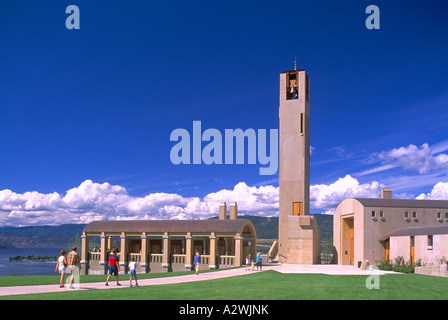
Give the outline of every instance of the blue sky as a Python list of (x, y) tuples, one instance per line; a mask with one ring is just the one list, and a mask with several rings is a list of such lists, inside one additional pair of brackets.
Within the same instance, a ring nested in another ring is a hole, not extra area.
[[(3, 225), (22, 225), (88, 221), (93, 219), (206, 217), (216, 213), (216, 201), (238, 201), (242, 213), (275, 216), (278, 197), (278, 175), (259, 176), (259, 165), (173, 165), (170, 160), (170, 133), (177, 128), (192, 130), (193, 121), (200, 120), (204, 129), (278, 129), (278, 109), (279, 73), (292, 69), (295, 55), (300, 68), (305, 68), (311, 80), (311, 160), (312, 212), (329, 212), (346, 196), (377, 196), (382, 186), (389, 186), (397, 197), (448, 198), (448, 76), (447, 5), (445, 1), (244, 1), (21, 1), (3, 0), (0, 6), (0, 221)], [(65, 8), (72, 3), (80, 8), (80, 30), (67, 30)], [(367, 30), (365, 8), (372, 3), (380, 8), (380, 30)]]

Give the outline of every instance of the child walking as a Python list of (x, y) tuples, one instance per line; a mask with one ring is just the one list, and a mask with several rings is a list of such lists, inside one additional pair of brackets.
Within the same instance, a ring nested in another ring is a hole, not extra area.
[(129, 263), (130, 283), (130, 285), (128, 286), (132, 287), (132, 280), (134, 277), (135, 281), (135, 286), (138, 287), (137, 277), (136, 274), (136, 270), (137, 264), (134, 257), (132, 257), (131, 261)]

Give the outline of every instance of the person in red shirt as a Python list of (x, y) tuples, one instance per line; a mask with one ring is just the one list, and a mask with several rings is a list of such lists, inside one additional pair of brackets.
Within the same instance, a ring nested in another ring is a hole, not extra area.
[(106, 284), (104, 285), (108, 286), (108, 283), (110, 278), (112, 274), (115, 276), (117, 283), (118, 286), (120, 286), (119, 279), (118, 275), (120, 270), (119, 266), (119, 262), (116, 249), (114, 249), (112, 254), (109, 255), (109, 269), (108, 276), (106, 280)]

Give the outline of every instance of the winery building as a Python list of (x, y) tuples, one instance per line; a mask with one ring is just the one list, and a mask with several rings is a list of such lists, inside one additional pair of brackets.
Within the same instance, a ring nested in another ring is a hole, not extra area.
[[(234, 201), (230, 207), (230, 216), (227, 217), (226, 203), (221, 203), (219, 209), (219, 219), (201, 220), (143, 220), (121, 221), (94, 221), (87, 225), (83, 231), (82, 240), (81, 261), (83, 274), (105, 274), (108, 269), (108, 255), (113, 249), (114, 239), (119, 239), (119, 248), (120, 273), (127, 273), (128, 262), (133, 259), (138, 263), (137, 273), (180, 271), (191, 270), (193, 266), (193, 257), (197, 251), (201, 257), (200, 269), (228, 268), (242, 265), (247, 255), (256, 256), (256, 249), (257, 241), (255, 228), (252, 222), (246, 219), (237, 219), (237, 205)], [(90, 237), (100, 237), (100, 248), (95, 251), (89, 250), (89, 241)]]
[(389, 188), (383, 188), (381, 199), (349, 198), (344, 200), (339, 204), (334, 213), (334, 221), (333, 242), (337, 257), (337, 264), (360, 266), (363, 261), (369, 261), (370, 265), (378, 263), (381, 259), (392, 260), (402, 256), (405, 261), (414, 263), (419, 260), (422, 264), (439, 265), (448, 258), (448, 200), (428, 200), (392, 199), (392, 194)]

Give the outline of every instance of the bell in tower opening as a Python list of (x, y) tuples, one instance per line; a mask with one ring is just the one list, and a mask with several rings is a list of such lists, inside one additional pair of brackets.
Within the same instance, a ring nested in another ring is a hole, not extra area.
[(298, 85), (297, 72), (292, 72), (287, 74), (287, 96), (287, 100), (294, 100), (298, 98)]

